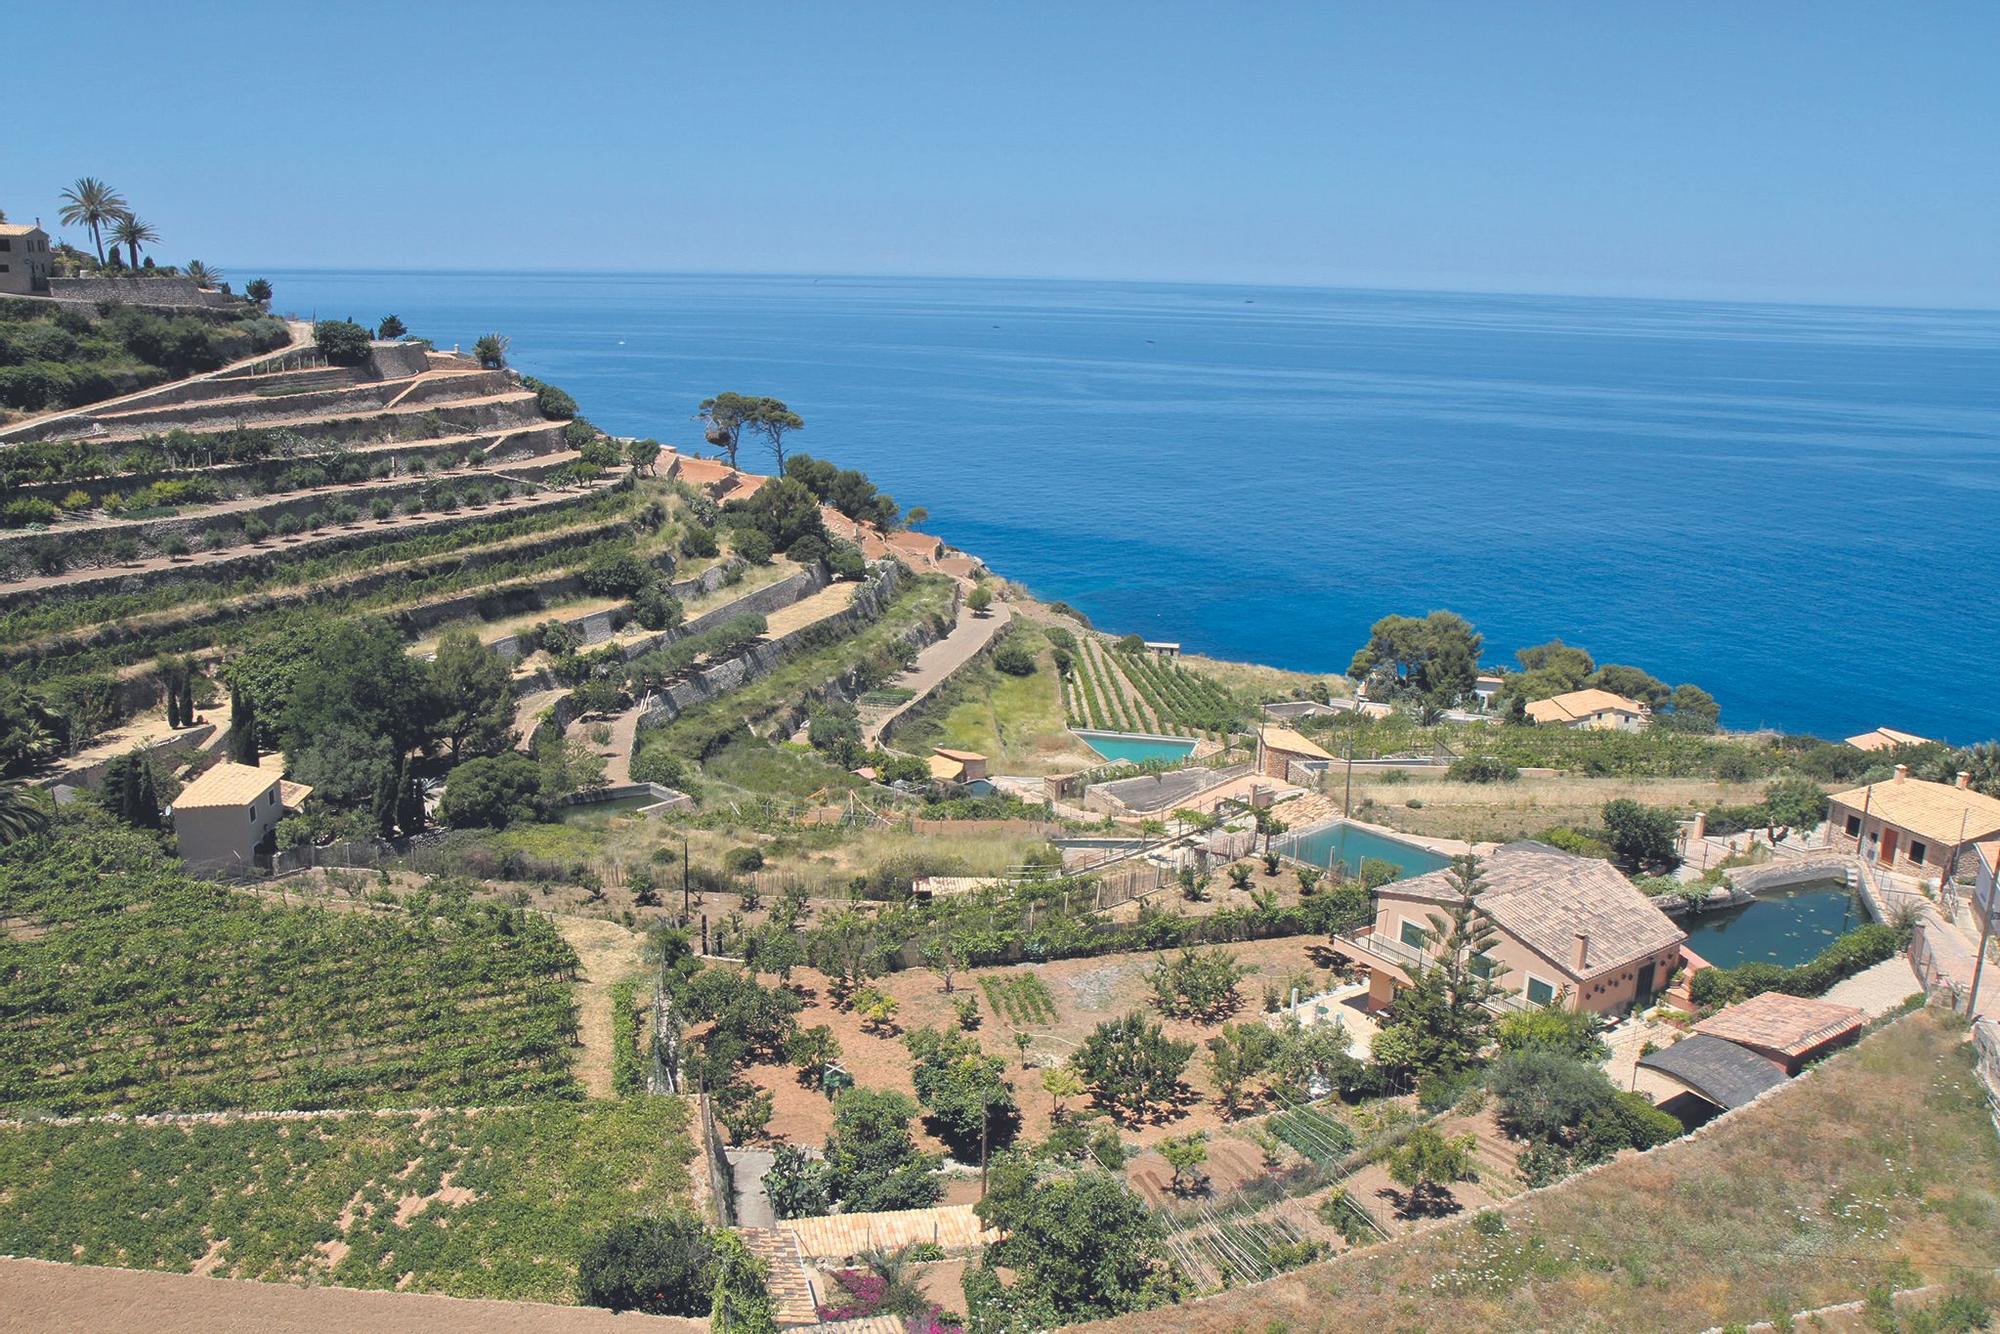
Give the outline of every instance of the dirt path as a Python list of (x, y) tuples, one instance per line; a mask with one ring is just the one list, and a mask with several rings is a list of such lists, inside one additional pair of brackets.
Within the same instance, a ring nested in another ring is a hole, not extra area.
[(961, 669), (993, 641), (1010, 622), (1013, 614), (1006, 604), (996, 602), (986, 617), (963, 613), (947, 635), (922, 649), (913, 667), (893, 683), (896, 687), (914, 691), (912, 698), (880, 717), (865, 723), (862, 739), (871, 746), (894, 721), (922, 703), (940, 685)]
[(610, 991), (614, 983), (643, 975), (646, 968), (641, 954), (642, 938), (617, 923), (594, 919), (564, 918), (556, 925), (578, 954), (582, 972), (575, 991), (579, 1012), (579, 1048), (574, 1071), (591, 1098), (607, 1098), (613, 1095), (613, 1010)]

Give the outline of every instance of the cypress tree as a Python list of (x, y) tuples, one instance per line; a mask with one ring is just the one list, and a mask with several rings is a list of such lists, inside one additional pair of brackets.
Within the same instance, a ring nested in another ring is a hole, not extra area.
[(180, 683), (177, 678), (178, 666), (169, 662), (164, 672), (166, 718), (170, 729), (179, 730), (186, 725), (181, 710)]
[(384, 839), (393, 838), (399, 803), (398, 776), (402, 769), (398, 767), (386, 768), (378, 781), (373, 802), (373, 812), (377, 825), (377, 832)]
[(238, 687), (231, 687), (231, 733), (229, 739), (230, 758), (237, 763), (255, 766), (258, 760), (255, 711), (251, 700)]
[(425, 819), (423, 791), (420, 782), (411, 774), (409, 759), (405, 756), (399, 780), (399, 804), (397, 810), (397, 822), (404, 837), (413, 837), (422, 832)]

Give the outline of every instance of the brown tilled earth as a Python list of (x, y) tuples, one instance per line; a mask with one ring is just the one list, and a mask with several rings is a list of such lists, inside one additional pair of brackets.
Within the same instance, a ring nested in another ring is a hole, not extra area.
[(707, 1321), (613, 1313), (601, 1309), (452, 1298), (434, 1295), (272, 1284), (0, 1258), (0, 1331), (145, 1331), (149, 1334), (262, 1334), (277, 1331), (369, 1330), (375, 1334), (509, 1334), (555, 1334), (679, 1334), (707, 1330)]

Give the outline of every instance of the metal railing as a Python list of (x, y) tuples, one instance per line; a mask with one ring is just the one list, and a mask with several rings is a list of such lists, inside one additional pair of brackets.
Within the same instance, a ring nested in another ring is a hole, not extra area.
[[(1401, 941), (1382, 936), (1366, 926), (1337, 934), (1338, 938), (1354, 945), (1365, 952), (1408, 971), (1432, 966), (1438, 961), (1425, 951), (1408, 945)], [(1488, 1009), (1500, 1014), (1533, 1010), (1540, 1008), (1513, 990), (1497, 989), (1481, 1002)]]

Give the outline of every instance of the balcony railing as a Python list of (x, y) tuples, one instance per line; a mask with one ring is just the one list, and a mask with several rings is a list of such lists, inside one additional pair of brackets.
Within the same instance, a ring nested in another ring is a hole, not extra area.
[[(1435, 961), (1427, 952), (1408, 945), (1399, 940), (1379, 935), (1367, 926), (1340, 933), (1340, 939), (1347, 941), (1367, 953), (1397, 966), (1406, 972), (1432, 965)], [(1483, 1003), (1489, 1010), (1502, 1014), (1539, 1008), (1514, 991), (1502, 989), (1491, 993)]]

